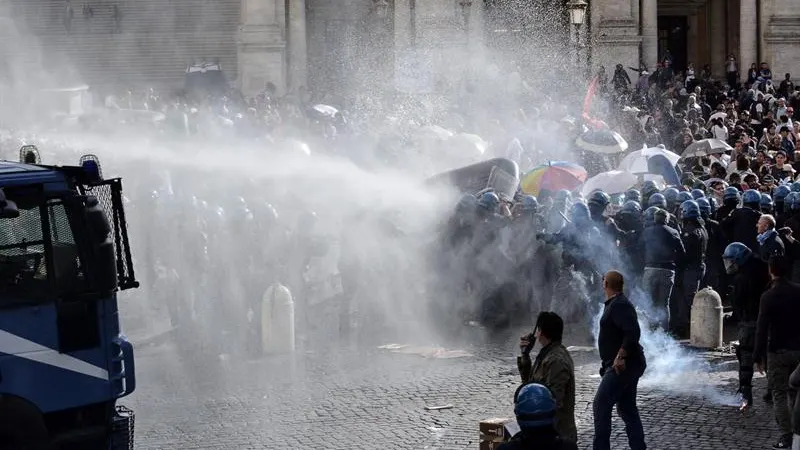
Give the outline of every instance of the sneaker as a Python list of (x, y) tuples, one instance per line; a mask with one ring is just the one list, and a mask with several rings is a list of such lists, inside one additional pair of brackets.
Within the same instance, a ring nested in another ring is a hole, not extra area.
[(792, 446), (792, 434), (786, 434), (781, 436), (777, 443), (772, 446), (773, 449), (790, 449)]

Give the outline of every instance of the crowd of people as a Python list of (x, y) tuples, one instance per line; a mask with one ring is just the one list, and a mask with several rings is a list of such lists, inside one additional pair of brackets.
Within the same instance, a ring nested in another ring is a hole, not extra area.
[[(681, 183), (664, 187), (647, 180), (628, 190), (620, 207), (613, 206), (611, 196), (623, 193), (594, 191), (585, 198), (573, 191), (542, 192), (536, 197), (520, 193), (512, 200), (490, 191), (464, 197), (459, 203), (447, 234), (450, 248), (466, 248), (479, 260), (506, 260), (508, 277), (475, 283), (482, 265), (467, 270), (473, 278), (464, 283), (466, 294), (474, 293), (476, 284), (483, 288), (480, 298), (515, 297), (521, 299), (519, 307), (540, 311), (535, 334), (522, 339), (524, 349), (535, 335), (544, 346), (532, 362), (524, 353), (520, 366), (523, 383), (515, 398), (521, 425), (537, 423), (550, 431), (553, 423), (562, 440), (574, 441), (574, 369), (568, 354), (560, 345), (563, 321), (554, 311), (567, 297), (555, 291), (563, 279), (586, 299), (578, 317), (594, 317), (601, 302), (606, 301), (599, 328), (603, 378), (595, 400), (595, 450), (608, 448), (611, 409), (615, 403), (626, 426), (631, 449), (645, 449), (644, 437), (635, 404), (636, 383), (646, 367), (638, 342), (639, 332), (635, 311), (614, 300), (622, 291), (623, 272), (627, 292), (654, 328), (659, 327), (678, 338), (688, 338), (691, 306), (697, 291), (707, 285), (717, 291), (732, 314), (725, 324), (737, 326), (741, 409), (749, 408), (754, 402), (752, 384), (754, 370), (768, 373), (768, 389), (762, 400), (772, 405), (780, 434), (773, 448), (792, 448), (792, 434), (798, 432), (797, 384), (800, 373), (800, 333), (795, 325), (800, 313), (800, 188), (800, 89), (795, 88), (788, 73), (780, 84), (773, 84), (769, 66), (753, 67), (745, 83), (730, 84), (736, 77), (716, 81), (705, 68), (698, 78), (691, 70), (677, 75), (665, 59), (653, 74), (641, 68), (635, 87), (620, 64), (609, 86), (602, 70), (597, 77), (600, 95), (608, 104), (604, 120), (628, 139), (632, 149), (661, 146), (680, 155), (695, 142), (712, 138), (729, 144), (732, 150), (710, 148), (706, 153), (682, 158), (676, 168)], [(531, 396), (553, 405), (547, 419), (529, 421)], [(532, 438), (536, 433), (522, 433), (517, 441)], [(597, 299), (602, 284), (607, 297)], [(510, 448), (531, 448), (518, 443)], [(561, 258), (552, 258), (554, 247)]]

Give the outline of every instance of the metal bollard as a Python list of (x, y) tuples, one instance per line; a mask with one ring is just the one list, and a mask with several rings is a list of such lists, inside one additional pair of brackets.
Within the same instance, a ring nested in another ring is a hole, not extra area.
[(694, 298), (691, 309), (690, 345), (697, 348), (712, 349), (721, 347), (723, 343), (723, 309), (720, 295), (709, 287), (707, 287), (697, 292)]
[(261, 320), (262, 334), (261, 332), (262, 350), (266, 353), (292, 353), (295, 349), (295, 323), (294, 304), (290, 290), (279, 283), (275, 283), (266, 290), (262, 298)]

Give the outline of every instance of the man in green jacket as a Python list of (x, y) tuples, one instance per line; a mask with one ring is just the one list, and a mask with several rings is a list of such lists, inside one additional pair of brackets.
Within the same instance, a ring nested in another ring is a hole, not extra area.
[(522, 380), (522, 384), (517, 392), (525, 385), (531, 383), (542, 384), (550, 390), (555, 398), (557, 407), (555, 427), (561, 437), (566, 440), (577, 442), (577, 430), (575, 422), (575, 381), (574, 364), (570, 354), (561, 342), (564, 328), (563, 319), (553, 312), (541, 312), (538, 317), (533, 337), (543, 346), (533, 361), (525, 348), (531, 348), (531, 336), (524, 336), (519, 343), (524, 352), (518, 359), (518, 367)]

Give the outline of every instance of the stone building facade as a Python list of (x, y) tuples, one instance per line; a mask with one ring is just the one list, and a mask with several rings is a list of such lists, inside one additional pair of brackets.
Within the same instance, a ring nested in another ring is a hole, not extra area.
[[(751, 63), (768, 62), (779, 79), (785, 71), (800, 76), (800, 0), (590, 0), (585, 24), (576, 31), (569, 23), (565, 0), (190, 0), (10, 0), (11, 9), (0, 8), (0, 14), (24, 19), (43, 50), (44, 62), (70, 58), (87, 84), (153, 83), (159, 85), (180, 85), (187, 62), (199, 58), (221, 59), (230, 80), (248, 96), (259, 92), (270, 81), (282, 92), (298, 91), (305, 86), (345, 97), (374, 92), (438, 93), (466, 88), (470, 79), (496, 71), (514, 70), (545, 81), (572, 77), (580, 79), (601, 65), (611, 70), (618, 62), (629, 68), (645, 64), (650, 70), (668, 51), (679, 71), (692, 61), (697, 69), (708, 63), (715, 74), (722, 74), (727, 54), (736, 55), (743, 76)], [(65, 30), (66, 4), (73, 10), (71, 30)], [(81, 14), (85, 4), (94, 8), (91, 19)], [(22, 47), (0, 44), (0, 50)], [(114, 21), (119, 13), (121, 17), (119, 26)]]

